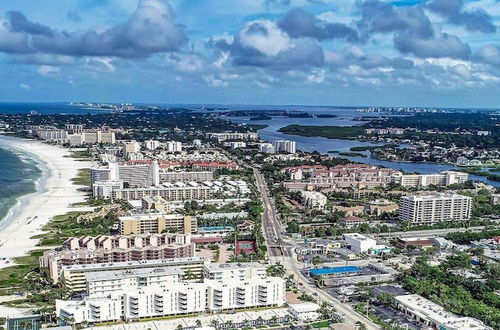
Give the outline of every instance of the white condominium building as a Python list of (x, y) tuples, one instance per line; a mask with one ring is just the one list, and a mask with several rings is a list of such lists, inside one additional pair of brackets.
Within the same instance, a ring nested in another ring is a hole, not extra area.
[(323, 194), (321, 192), (313, 191), (301, 191), (304, 206), (310, 208), (319, 210), (323, 210), (325, 207), (327, 203), (327, 197)]
[(453, 193), (438, 193), (427, 195), (419, 195), (405, 196), (401, 198), (400, 209), (400, 221), (409, 221), (414, 224), (430, 224), (443, 221), (459, 221), (468, 220), (470, 216), (472, 201), (471, 197), (461, 195)]
[(220, 142), (227, 140), (257, 140), (258, 138), (258, 133), (253, 133), (251, 132), (249, 133), (229, 132), (226, 132), (222, 133), (208, 133), (206, 134), (207, 138), (214, 139)]
[(159, 175), (159, 167), (158, 162), (154, 161), (150, 163), (145, 163), (133, 164), (127, 163), (119, 164), (118, 169), (118, 177), (120, 181), (127, 183), (131, 187), (145, 187), (156, 186), (160, 184)]
[(178, 152), (182, 151), (182, 144), (181, 142), (173, 141), (168, 141), (164, 143), (164, 149), (168, 152)]
[(165, 267), (161, 268), (144, 268), (136, 270), (90, 273), (85, 276), (89, 294), (82, 299), (70, 301), (56, 300), (56, 313), (59, 318), (76, 324), (115, 321), (132, 321), (147, 318), (205, 312), (210, 312), (252, 307), (280, 307), (284, 305), (285, 281), (278, 277), (269, 277), (265, 275), (241, 278), (237, 277), (224, 280), (205, 279), (201, 282), (187, 282), (181, 278), (186, 274), (178, 267)]
[(188, 182), (192, 181), (196, 182), (211, 181), (214, 179), (213, 172), (211, 171), (167, 171), (161, 170), (159, 174), (160, 183), (167, 182)]
[(448, 185), (463, 183), (468, 180), (469, 175), (467, 173), (452, 171), (445, 171), (435, 174), (414, 174), (402, 175), (400, 185), (406, 187), (426, 187), (431, 185), (442, 186), (450, 186)]
[(275, 153), (275, 148), (273, 144), (271, 143), (259, 143), (258, 148), (259, 152), (273, 154)]
[(266, 275), (266, 267), (262, 264), (255, 262), (250, 263), (220, 263), (206, 264), (203, 266), (204, 272), (204, 278), (212, 280), (222, 281), (226, 281), (232, 279), (240, 279), (261, 277)]
[(296, 152), (296, 143), (295, 141), (287, 140), (278, 140), (274, 142), (275, 150), (277, 153), (284, 152), (288, 153), (292, 153), (292, 154)]
[(161, 143), (159, 141), (155, 140), (146, 140), (144, 143), (145, 148), (152, 151), (155, 150), (160, 147)]

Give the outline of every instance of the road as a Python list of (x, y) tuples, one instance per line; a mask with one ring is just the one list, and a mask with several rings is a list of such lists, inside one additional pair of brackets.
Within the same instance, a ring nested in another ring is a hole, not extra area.
[(257, 186), (262, 198), (264, 210), (262, 218), (263, 230), (264, 235), (268, 249), (269, 259), (270, 263), (282, 263), (287, 270), (294, 274), (298, 281), (303, 283), (305, 291), (316, 295), (321, 302), (325, 301), (333, 305), (336, 309), (338, 313), (343, 315), (346, 321), (354, 325), (359, 322), (364, 323), (367, 329), (382, 329), (376, 324), (355, 311), (350, 306), (339, 301), (315, 286), (308, 283), (308, 281), (301, 273), (297, 265), (293, 250), (294, 246), (283, 240), (281, 232), (282, 230), (272, 198), (269, 193), (266, 181), (261, 173), (256, 168), (254, 170)]

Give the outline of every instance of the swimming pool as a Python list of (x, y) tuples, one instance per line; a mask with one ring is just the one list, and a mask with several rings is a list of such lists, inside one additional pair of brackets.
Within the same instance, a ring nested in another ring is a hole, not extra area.
[(343, 266), (339, 267), (327, 267), (323, 268), (311, 269), (309, 270), (310, 274), (314, 276), (321, 275), (340, 274), (355, 273), (362, 272), (362, 269), (358, 267), (354, 266)]

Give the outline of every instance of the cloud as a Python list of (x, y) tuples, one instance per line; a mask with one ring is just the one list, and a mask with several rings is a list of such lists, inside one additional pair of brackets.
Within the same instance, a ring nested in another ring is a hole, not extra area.
[(463, 42), (456, 36), (435, 31), (431, 22), (421, 6), (416, 6), (394, 7), (393, 5), (376, 0), (368, 0), (361, 4), (362, 17), (358, 22), (358, 26), (363, 33), (365, 39), (376, 33), (393, 33), (393, 37), (394, 47), (403, 54), (411, 54), (421, 58), (437, 58), (446, 57), (462, 59), (467, 59), (470, 55), (470, 47), (467, 43)]
[[(174, 24), (174, 13), (165, 0), (141, 0), (137, 8), (126, 22), (114, 25), (102, 31), (92, 28), (82, 32), (76, 32), (56, 31), (44, 25), (27, 20), (21, 12), (9, 12), (7, 16), (8, 20), (7, 29), (8, 44), (0, 40), (0, 51), (15, 53), (40, 53), (76, 56), (111, 56), (127, 58), (147, 57), (154, 53), (176, 51), (188, 41), (181, 26)], [(0, 29), (0, 37), (6, 33)]]
[(349, 41), (354, 42), (358, 40), (358, 35), (356, 30), (344, 24), (327, 22), (316, 17), (302, 9), (293, 9), (288, 11), (284, 18), (278, 22), (278, 26), (291, 37), (294, 38), (311, 37), (319, 40), (340, 39), (345, 39)]
[(468, 11), (464, 10), (464, 0), (434, 0), (426, 6), (431, 10), (439, 14), (447, 19), (449, 23), (463, 26), (470, 31), (476, 31), (486, 33), (491, 33), (496, 31), (496, 26), (492, 23), (492, 18), (486, 11), (479, 9)]
[(498, 67), (500, 67), (500, 47), (496, 45), (486, 45), (478, 50), (473, 56), (476, 61), (492, 65)]
[(430, 38), (419, 38), (407, 32), (403, 32), (395, 35), (394, 42), (396, 49), (405, 54), (411, 53), (420, 58), (438, 58), (445, 57), (463, 59), (468, 59), (471, 52), (470, 46), (466, 43), (462, 42), (458, 37), (444, 33), (442, 33), (437, 36)]
[(233, 64), (239, 66), (247, 66), (266, 67), (275, 70), (305, 69), (310, 67), (321, 66), (324, 64), (324, 54), (322, 48), (314, 41), (310, 39), (303, 39), (291, 40), (287, 34), (279, 28), (275, 22), (261, 19), (246, 23), (237, 35), (235, 35), (233, 41), (229, 42), (224, 39), (218, 39), (209, 43), (222, 51), (229, 52)]
[(10, 11), (6, 13), (9, 22), (10, 28), (12, 32), (22, 32), (26, 33), (30, 35), (39, 35), (51, 37), (54, 35), (54, 31), (49, 27), (42, 24), (32, 22), (27, 19), (24, 14), (18, 11)]
[(60, 71), (60, 68), (48, 65), (41, 65), (38, 69), (37, 71), (38, 73), (39, 74), (46, 77), (58, 75)]
[(30, 90), (31, 88), (31, 86), (27, 84), (22, 83), (18, 86), (22, 89), (25, 90)]

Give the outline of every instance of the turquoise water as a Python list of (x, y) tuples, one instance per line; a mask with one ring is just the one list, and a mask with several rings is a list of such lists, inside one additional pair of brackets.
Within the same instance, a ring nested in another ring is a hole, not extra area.
[(28, 155), (0, 144), (0, 220), (4, 218), (12, 207), (17, 203), (17, 199), (22, 196), (36, 191), (37, 187), (37, 180), (41, 177), (42, 172), (38, 166), (38, 162)]
[(361, 268), (354, 266), (342, 266), (340, 267), (325, 268), (311, 269), (310, 272), (311, 274), (316, 276), (317, 275), (337, 274), (342, 273), (342, 274), (347, 273), (361, 272), (362, 270)]

